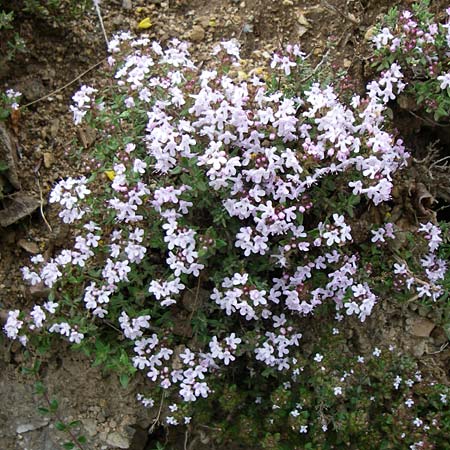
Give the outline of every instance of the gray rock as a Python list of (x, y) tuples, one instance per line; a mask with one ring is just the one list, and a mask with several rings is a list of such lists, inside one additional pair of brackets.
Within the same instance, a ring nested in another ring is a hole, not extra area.
[(16, 433), (19, 434), (27, 433), (28, 432), (42, 428), (48, 425), (49, 422), (48, 419), (43, 419), (41, 420), (35, 420), (31, 422), (20, 424), (16, 427)]
[(20, 81), (16, 89), (23, 94), (23, 96), (27, 101), (31, 102), (36, 100), (42, 97), (46, 94), (46, 89), (40, 78), (31, 76), (27, 76)]
[(40, 207), (40, 201), (32, 195), (22, 192), (18, 192), (8, 197), (6, 207), (0, 211), (0, 226), (6, 227), (31, 214)]
[(84, 428), (84, 429), (88, 435), (92, 437), (96, 435), (98, 432), (98, 428), (97, 423), (94, 419), (86, 418), (88, 419), (83, 419), (82, 421)]
[(17, 170), (17, 160), (16, 149), (14, 139), (2, 122), (0, 122), (0, 161), (6, 163), (8, 168), (5, 174), (8, 180), (15, 189), (20, 189), (21, 187)]
[(108, 434), (106, 441), (107, 444), (115, 448), (126, 449), (130, 447), (131, 443), (130, 439), (126, 436), (116, 431), (113, 432)]

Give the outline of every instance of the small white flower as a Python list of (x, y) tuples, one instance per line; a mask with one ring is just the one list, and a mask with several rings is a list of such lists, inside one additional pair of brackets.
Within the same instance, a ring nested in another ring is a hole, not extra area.
[(417, 427), (419, 427), (423, 425), (423, 421), (421, 419), (416, 417), (413, 422), (413, 424)]
[(322, 355), (318, 353), (317, 352), (314, 358), (314, 361), (319, 362), (321, 362), (323, 359), (323, 355)]

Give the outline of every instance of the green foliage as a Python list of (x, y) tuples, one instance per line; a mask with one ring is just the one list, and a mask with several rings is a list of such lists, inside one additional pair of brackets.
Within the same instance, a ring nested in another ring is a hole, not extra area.
[[(0, 9), (0, 58), (3, 56), (8, 62), (14, 59), (17, 53), (23, 53), (25, 50), (25, 42), (19, 33), (13, 31), (15, 26), (14, 21), (15, 18), (14, 11), (5, 12), (7, 11)], [(0, 106), (0, 120), (2, 120), (2, 110)]]
[[(241, 383), (224, 389), (217, 384), (217, 393), (211, 402), (202, 402), (203, 413), (202, 420), (217, 431), (216, 439), (221, 442), (242, 442), (255, 448), (282, 450), (307, 449), (360, 448), (377, 450), (381, 448), (403, 448), (406, 438), (431, 443), (438, 448), (445, 448), (447, 435), (450, 431), (450, 415), (447, 405), (450, 389), (443, 384), (432, 382), (421, 374), (414, 360), (392, 348), (375, 349), (373, 353), (354, 357), (346, 339), (342, 334), (330, 329), (325, 332), (322, 328), (317, 346), (323, 358), (320, 362), (314, 359), (314, 353), (299, 353), (298, 364), (299, 370), (297, 380), (284, 380), (278, 373), (266, 378), (259, 374), (255, 375), (254, 385), (259, 387), (264, 397), (258, 395), (258, 391), (250, 390)], [(435, 431), (427, 433), (413, 422), (418, 417), (426, 417), (427, 422), (436, 426)], [(240, 417), (231, 422), (226, 417)]]
[[(445, 23), (439, 22), (430, 9), (430, 1), (424, 0), (412, 5), (412, 11), (402, 9), (400, 12), (397, 7), (392, 8), (377, 27), (377, 33), (389, 30), (390, 36), (387, 40), (377, 44), (372, 65), (380, 71), (387, 69), (394, 62), (398, 62), (404, 71), (406, 86), (405, 93), (412, 103), (412, 110), (423, 110), (435, 121), (449, 122), (450, 109), (450, 86), (445, 87), (441, 76), (450, 73), (450, 64), (448, 56), (448, 41), (447, 33), (449, 18), (445, 18)], [(405, 12), (411, 13), (411, 17), (405, 16)]]

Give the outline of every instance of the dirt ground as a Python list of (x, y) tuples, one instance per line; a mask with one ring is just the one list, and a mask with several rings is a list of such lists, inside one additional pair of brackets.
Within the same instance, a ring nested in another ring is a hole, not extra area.
[[(31, 291), (22, 281), (20, 270), (33, 254), (42, 252), (49, 255), (67, 239), (67, 230), (55, 220), (54, 213), (45, 201), (54, 182), (66, 176), (80, 175), (84, 170), (84, 160), (95, 138), (91, 130), (76, 130), (68, 107), (71, 97), (81, 84), (94, 84), (107, 55), (104, 38), (94, 8), (88, 8), (83, 16), (77, 19), (61, 17), (57, 20), (21, 15), (16, 15), (15, 30), (25, 39), (26, 49), (12, 61), (6, 61), (0, 53), (0, 89), (12, 88), (23, 93), (21, 104), (28, 104), (14, 124), (9, 123), (9, 132), (15, 141), (20, 188), (8, 187), (13, 195), (30, 195), (36, 199), (35, 211), (8, 226), (0, 227), (0, 312), (29, 304), (47, 293), (40, 290)], [(394, 4), (409, 5), (410, 1), (368, 0), (148, 0), (102, 0), (101, 11), (108, 36), (121, 29), (137, 30), (137, 25), (144, 17), (151, 17), (152, 27), (145, 31), (162, 43), (174, 37), (192, 42), (191, 51), (196, 61), (208, 64), (210, 44), (235, 37), (242, 43), (243, 57), (258, 65), (266, 62), (272, 51), (287, 43), (297, 43), (318, 62), (325, 58), (327, 62), (348, 70), (359, 89), (363, 87), (370, 73), (367, 61), (367, 37), (371, 27)], [(89, 360), (63, 349), (49, 358), (46, 379), (50, 391), (58, 395), (64, 414), (81, 420), (87, 436), (93, 440), (95, 449), (128, 448), (134, 450), (154, 449), (156, 438), (148, 437), (146, 431), (152, 425), (153, 416), (136, 404), (131, 394), (136, 385), (129, 386), (129, 391), (122, 391), (114, 378), (103, 378), (99, 370), (89, 368)], [(36, 449), (56, 450), (59, 437), (51, 424), (36, 413), (36, 401), (30, 380), (18, 373), (22, 357), (18, 347), (0, 339), (3, 352), (0, 361), (0, 397), (3, 403), (0, 413), (0, 450)], [(391, 337), (394, 329), (401, 330), (403, 345), (421, 357), (438, 349), (443, 336), (422, 337), (414, 335), (414, 320), (421, 317), (421, 311), (410, 312), (408, 317), (397, 315), (396, 324), (389, 319), (393, 311), (380, 310), (377, 316), (385, 328), (378, 335)], [(438, 362), (428, 357), (430, 363), (441, 367), (448, 355), (440, 354)], [(85, 154), (76, 158), (77, 140), (85, 146)], [(207, 441), (198, 440), (193, 449), (211, 448)], [(0, 0), (0, 10), (10, 2)], [(174, 448), (183, 448), (184, 443), (175, 444)], [(434, 2), (437, 10), (443, 2)]]

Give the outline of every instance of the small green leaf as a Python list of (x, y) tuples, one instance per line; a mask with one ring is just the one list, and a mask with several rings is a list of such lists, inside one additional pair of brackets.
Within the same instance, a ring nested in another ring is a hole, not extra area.
[(87, 440), (85, 436), (83, 435), (81, 436), (79, 436), (77, 440), (78, 440), (79, 443), (83, 444), (87, 443)]
[(181, 173), (182, 172), (182, 168), (181, 166), (177, 166), (171, 171), (171, 175), (177, 175)]
[(71, 450), (75, 448), (75, 444), (71, 442), (67, 442), (63, 444), (63, 448), (67, 450)]
[(48, 414), (50, 412), (48, 408), (43, 407), (39, 407), (37, 408), (40, 413), (43, 414)]
[(52, 399), (50, 403), (50, 409), (53, 413), (54, 412), (58, 409), (58, 403), (57, 399)]
[(204, 192), (208, 190), (208, 185), (203, 181), (198, 180), (196, 184), (196, 188), (201, 192)]
[(60, 431), (65, 431), (67, 430), (67, 426), (63, 423), (59, 421), (57, 423), (56, 421), (55, 428)]
[(42, 382), (39, 381), (35, 383), (35, 393), (38, 395), (42, 395), (44, 394), (46, 390), (45, 387)]
[(130, 378), (127, 374), (121, 374), (119, 378), (121, 386), (124, 388), (127, 388), (129, 384)]

